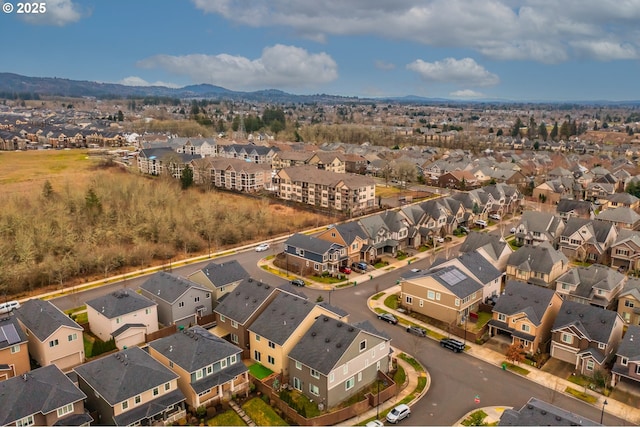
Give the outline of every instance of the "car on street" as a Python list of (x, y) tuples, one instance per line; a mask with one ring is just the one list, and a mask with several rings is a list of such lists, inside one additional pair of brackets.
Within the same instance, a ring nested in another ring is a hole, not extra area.
[(442, 237), (437, 237), (436, 236), (435, 241), (439, 243), (444, 243), (445, 241), (446, 240)]
[(290, 283), (295, 286), (303, 287), (306, 285), (304, 281), (305, 280), (299, 279), (294, 279), (293, 281), (292, 279)]
[(20, 307), (20, 303), (17, 301), (6, 301), (8, 302), (0, 303), (0, 314), (4, 314), (9, 313), (14, 310)]
[(340, 272), (346, 274), (351, 274), (352, 270), (347, 266), (340, 266), (339, 269)]
[(446, 348), (451, 350), (457, 353), (462, 352), (463, 352), (465, 348), (465, 344), (462, 342), (455, 339), (449, 338), (444, 338), (440, 340), (440, 345), (444, 348)]
[(373, 420), (366, 423), (365, 427), (382, 427), (384, 426), (383, 422), (382, 422), (378, 420)]
[(406, 328), (406, 330), (407, 332), (420, 337), (426, 337), (426, 330), (420, 327), (416, 326), (410, 326)]
[(386, 420), (389, 422), (394, 424), (406, 418), (410, 418), (411, 411), (409, 406), (405, 404), (400, 404), (393, 408), (387, 415)]
[(378, 313), (378, 318), (394, 325), (398, 323), (398, 320), (393, 314), (389, 313), (380, 313), (379, 315)]
[(489, 218), (495, 219), (493, 220), (498, 220), (498, 222), (501, 218), (499, 214), (491, 214), (490, 213)]
[(255, 248), (256, 253), (257, 252), (260, 252), (267, 251), (269, 248), (270, 247), (268, 243), (264, 243), (259, 245)]

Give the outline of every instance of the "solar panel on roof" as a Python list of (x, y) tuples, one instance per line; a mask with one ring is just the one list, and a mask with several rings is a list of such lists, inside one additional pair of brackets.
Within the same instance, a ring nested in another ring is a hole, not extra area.
[(466, 279), (466, 276), (458, 270), (449, 270), (445, 272), (440, 276), (448, 285), (452, 286)]
[(0, 326), (0, 331), (10, 346), (21, 341), (19, 336), (13, 324), (8, 324), (10, 325), (6, 325)]

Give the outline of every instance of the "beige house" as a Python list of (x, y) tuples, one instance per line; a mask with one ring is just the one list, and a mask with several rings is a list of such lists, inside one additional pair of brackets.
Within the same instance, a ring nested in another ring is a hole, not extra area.
[(30, 356), (41, 366), (53, 364), (65, 372), (78, 364), (84, 363), (85, 359), (83, 336), (83, 328), (50, 302), (38, 299), (32, 299), (22, 304), (15, 312), (21, 328), (28, 337), (28, 347)]
[(91, 331), (102, 341), (108, 341), (113, 338), (117, 347), (121, 349), (137, 345), (145, 342), (147, 334), (158, 331), (158, 321), (157, 304), (143, 296), (128, 289), (122, 289), (86, 302), (89, 323)]
[(617, 311), (627, 325), (640, 325), (640, 279), (636, 278), (630, 278), (624, 286), (622, 291), (618, 296), (618, 302)]
[(201, 269), (194, 272), (187, 277), (191, 281), (205, 287), (213, 292), (213, 301), (216, 302), (223, 296), (234, 291), (237, 286), (244, 280), (250, 278), (249, 274), (236, 259), (231, 261), (220, 263), (215, 263), (211, 262)]
[(342, 155), (342, 153), (318, 151), (310, 157), (307, 163), (316, 167), (321, 170), (325, 170), (337, 173), (346, 173), (346, 168), (345, 161)]
[(563, 253), (554, 249), (547, 241), (535, 246), (531, 245), (525, 245), (510, 255), (507, 263), (506, 274), (508, 280), (518, 280), (546, 287), (553, 287), (557, 278), (569, 269), (569, 262)]
[(344, 319), (347, 313), (335, 313), (322, 305), (314, 303), (304, 298), (286, 293), (279, 293), (249, 328), (249, 344), (251, 352), (250, 358), (254, 361), (260, 363), (272, 371), (283, 374), (285, 381), (288, 376), (289, 365), (288, 358), (289, 353), (307, 331), (311, 327), (318, 316), (323, 315), (337, 319)]
[(28, 348), (28, 340), (26, 335), (22, 330), (15, 316), (8, 316), (4, 317), (0, 317), (0, 382), (12, 377), (21, 375), (30, 370), (30, 364)]

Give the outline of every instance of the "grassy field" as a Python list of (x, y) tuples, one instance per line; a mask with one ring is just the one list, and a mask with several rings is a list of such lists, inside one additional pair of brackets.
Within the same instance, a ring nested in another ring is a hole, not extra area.
[(240, 417), (234, 410), (228, 410), (214, 417), (207, 422), (207, 426), (247, 426)]
[(287, 426), (288, 424), (279, 416), (275, 412), (272, 407), (259, 398), (254, 398), (242, 405), (242, 408), (253, 421), (255, 421), (258, 426)]

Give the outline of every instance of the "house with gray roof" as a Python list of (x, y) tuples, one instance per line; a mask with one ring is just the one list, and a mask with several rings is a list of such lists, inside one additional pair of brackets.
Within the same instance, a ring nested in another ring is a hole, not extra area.
[(65, 371), (85, 361), (83, 337), (83, 328), (49, 301), (38, 299), (32, 299), (25, 302), (14, 312), (22, 329), (28, 337), (29, 356), (41, 366), (46, 366), (52, 364)]
[(195, 326), (149, 343), (149, 354), (179, 376), (178, 385), (186, 398), (186, 403), (194, 410), (201, 406), (210, 406), (224, 400), (229, 401), (234, 394), (248, 394), (250, 384), (247, 368), (242, 361), (242, 349), (215, 335), (200, 326)]
[(501, 271), (505, 271), (508, 260), (513, 251), (509, 245), (501, 236), (493, 234), (473, 231), (471, 231), (466, 237), (459, 249), (459, 253), (467, 253), (476, 251)]
[(368, 235), (358, 221), (349, 221), (328, 228), (315, 236), (319, 239), (335, 243), (345, 247), (347, 252), (347, 265), (360, 262), (370, 263), (376, 259), (375, 249), (368, 244)]
[(73, 426), (90, 425), (94, 420), (85, 409), (84, 400), (88, 397), (56, 365), (48, 365), (0, 382), (0, 425), (31, 426), (35, 425), (48, 426)]
[(530, 245), (525, 245), (510, 255), (507, 264), (506, 270), (507, 280), (518, 280), (546, 287), (554, 287), (556, 279), (568, 270), (569, 266), (569, 262), (563, 253), (555, 249), (547, 242), (543, 242), (536, 246)]
[(640, 208), (640, 198), (626, 192), (619, 192), (621, 193), (616, 193), (608, 197), (608, 201), (606, 207), (608, 209), (612, 209), (620, 207), (625, 207), (630, 208), (636, 211)]
[(631, 276), (624, 285), (622, 290), (618, 296), (618, 300), (617, 311), (625, 322), (626, 324), (635, 325), (640, 325), (640, 279)]
[(498, 299), (492, 311), (492, 319), (488, 322), (490, 336), (503, 335), (510, 336), (513, 345), (519, 345), (527, 354), (548, 353), (551, 339), (551, 329), (562, 304), (562, 298), (553, 290), (517, 281), (508, 281), (504, 292)]
[(236, 259), (219, 263), (211, 262), (201, 269), (194, 272), (186, 277), (190, 280), (212, 291), (213, 301), (214, 305), (225, 295), (233, 291), (238, 284), (251, 276), (249, 274)]
[(610, 248), (611, 266), (622, 271), (640, 270), (640, 231), (629, 230), (625, 229), (620, 229), (617, 238)]
[(589, 220), (581, 218), (570, 218), (567, 222), (564, 229), (561, 234), (558, 246), (561, 251), (570, 259), (574, 259), (580, 261), (586, 261), (605, 265), (609, 264), (609, 249), (616, 240), (618, 232), (615, 226), (611, 223), (603, 221)]
[(326, 408), (331, 408), (353, 396), (380, 378), (379, 372), (388, 373), (390, 365), (390, 338), (374, 329), (372, 325), (366, 329), (321, 314), (290, 351), (288, 363), (289, 385), (302, 393), (315, 402), (323, 403)]
[(275, 297), (249, 327), (249, 347), (251, 351), (250, 358), (254, 361), (260, 363), (272, 371), (282, 373), (284, 379), (288, 377), (289, 371), (288, 354), (312, 325), (317, 317), (322, 316), (345, 320), (340, 312), (333, 311), (331, 306), (315, 304), (307, 299), (285, 292), (279, 292)]
[(133, 346), (124, 350), (97, 359), (75, 368), (79, 388), (87, 395), (86, 405), (89, 410), (98, 414), (97, 424), (121, 426), (136, 425), (169, 425), (186, 415), (185, 397), (178, 385), (178, 375), (137, 346)]
[(587, 267), (575, 267), (569, 270), (558, 278), (556, 282), (556, 290), (565, 300), (569, 300), (584, 304), (589, 304), (600, 308), (613, 309), (626, 281), (625, 275), (607, 266), (597, 264), (593, 264)]
[(592, 202), (591, 201), (568, 199), (564, 198), (559, 200), (558, 204), (556, 206), (556, 212), (565, 223), (569, 218), (576, 217), (587, 219), (593, 219), (595, 215)]
[(629, 325), (621, 342), (616, 352), (616, 359), (612, 371), (611, 386), (614, 387), (621, 381), (636, 385), (640, 385), (640, 326), (636, 324), (634, 325)]
[(514, 409), (505, 409), (500, 418), (498, 425), (501, 426), (597, 426), (601, 425), (596, 422), (547, 402), (531, 397), (529, 401), (518, 410)]
[(144, 148), (137, 154), (137, 166), (139, 171), (144, 174), (153, 175), (169, 174), (176, 178), (180, 177), (184, 167), (193, 160), (200, 157), (189, 154), (179, 153), (169, 147)]
[(330, 274), (339, 274), (339, 267), (348, 265), (348, 259), (346, 247), (338, 243), (336, 243), (300, 233), (295, 233), (284, 242), (284, 254), (285, 258), (284, 262), (287, 270), (303, 276), (312, 274), (321, 275), (325, 273)]
[(164, 271), (156, 272), (140, 286), (141, 295), (157, 304), (158, 320), (164, 326), (176, 325), (183, 326), (195, 325), (200, 317), (212, 314), (212, 291), (194, 282)]
[(592, 377), (597, 370), (603, 371), (606, 365), (614, 358), (622, 336), (624, 322), (617, 312), (612, 311), (572, 301), (564, 300), (552, 328), (551, 357), (567, 362), (575, 366), (576, 373)]
[(470, 313), (477, 313), (479, 304), (483, 301), (483, 285), (476, 280), (472, 275), (466, 273), (456, 266), (448, 266), (436, 271), (422, 271), (401, 279), (401, 303), (403, 307), (449, 324), (462, 324), (464, 320), (469, 318)]
[(516, 241), (520, 244), (527, 244), (536, 245), (544, 242), (548, 242), (554, 247), (556, 247), (561, 233), (565, 225), (560, 216), (548, 212), (528, 211), (524, 211), (522, 215), (519, 223), (516, 227), (515, 235)]
[(28, 338), (25, 333), (21, 328), (16, 316), (9, 314), (0, 316), (0, 381), (23, 374), (31, 369), (28, 348)]
[(611, 223), (620, 229), (636, 230), (640, 229), (640, 214), (631, 208), (622, 206), (624, 207), (611, 208), (601, 211), (594, 219)]
[(158, 304), (143, 296), (129, 289), (120, 289), (86, 302), (88, 319), (91, 331), (102, 341), (114, 340), (117, 347), (121, 349), (146, 342), (146, 335), (158, 331)]

